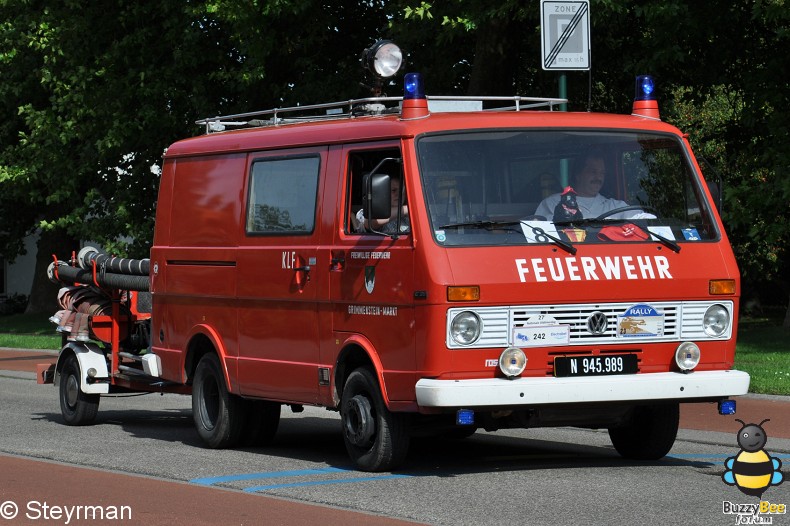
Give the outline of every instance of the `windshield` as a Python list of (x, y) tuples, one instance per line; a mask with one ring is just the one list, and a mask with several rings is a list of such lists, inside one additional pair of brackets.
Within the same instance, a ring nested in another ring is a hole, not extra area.
[(517, 130), (427, 135), (418, 140), (417, 151), (432, 229), (437, 242), (446, 246), (544, 244), (558, 244), (566, 249), (588, 243), (661, 242), (677, 250), (682, 243), (718, 239), (715, 224), (681, 141), (673, 135), (622, 131), (543, 130)]

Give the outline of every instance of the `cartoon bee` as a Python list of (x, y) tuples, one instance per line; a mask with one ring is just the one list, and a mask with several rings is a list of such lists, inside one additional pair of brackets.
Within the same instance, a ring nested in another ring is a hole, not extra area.
[(737, 435), (738, 444), (742, 450), (738, 455), (728, 458), (725, 462), (726, 472), (721, 476), (726, 485), (734, 485), (745, 494), (761, 498), (762, 494), (769, 486), (782, 484), (783, 475), (779, 470), (781, 463), (780, 459), (773, 458), (763, 449), (767, 442), (767, 434), (761, 425), (771, 420), (767, 419), (758, 424), (747, 424), (739, 419), (735, 420), (743, 425)]

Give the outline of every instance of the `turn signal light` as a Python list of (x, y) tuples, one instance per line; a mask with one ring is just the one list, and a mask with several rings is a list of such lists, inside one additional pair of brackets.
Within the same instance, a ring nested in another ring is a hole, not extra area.
[(451, 286), (447, 288), (447, 295), (448, 301), (479, 301), (480, 295), (479, 286)]
[(736, 291), (736, 285), (735, 280), (729, 279), (724, 279), (720, 280), (713, 280), (709, 281), (709, 293), (712, 295), (734, 295)]

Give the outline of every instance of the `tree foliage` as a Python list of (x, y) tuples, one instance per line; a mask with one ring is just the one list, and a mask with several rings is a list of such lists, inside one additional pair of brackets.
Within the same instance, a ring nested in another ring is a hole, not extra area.
[[(193, 120), (210, 115), (366, 96), (358, 54), (381, 36), (396, 39), (408, 53), (407, 69), (424, 72), (429, 93), (554, 95), (558, 75), (540, 69), (540, 11), (538, 2), (457, 0), (435, 3), (413, 0), (344, 0), (336, 3), (305, 0), (168, 0), (152, 3), (123, 0), (101, 3), (80, 1), (0, 0), (0, 210), (2, 254), (10, 259), (21, 251), (23, 235), (39, 230), (56, 238), (94, 240), (121, 254), (144, 257), (152, 237), (159, 162), (163, 149), (174, 141), (200, 132)], [(592, 71), (567, 73), (571, 109), (602, 111), (629, 112), (634, 75), (649, 72), (658, 77), (663, 118), (687, 130), (698, 154), (715, 166), (725, 186), (724, 219), (748, 288), (790, 291), (787, 278), (790, 195), (787, 87), (783, 75), (787, 71), (788, 11), (783, 0), (754, 0), (750, 2), (591, 0)]]

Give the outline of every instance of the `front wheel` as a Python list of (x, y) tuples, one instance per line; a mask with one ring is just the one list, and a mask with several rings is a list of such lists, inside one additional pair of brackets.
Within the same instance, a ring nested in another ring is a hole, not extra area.
[(407, 455), (410, 437), (407, 415), (390, 412), (386, 407), (373, 371), (367, 367), (355, 369), (349, 376), (344, 387), (341, 402), (341, 417), (344, 442), (349, 455), (360, 470), (367, 471), (388, 471), (401, 464)]
[(81, 389), (81, 372), (79, 363), (75, 355), (71, 354), (66, 358), (60, 374), (59, 387), (59, 397), (62, 416), (67, 425), (75, 426), (90, 425), (95, 421), (101, 396), (97, 394), (86, 394)]
[(229, 393), (225, 383), (224, 375), (217, 354), (210, 353), (203, 356), (197, 366), (193, 383), (192, 401), (193, 417), (199, 437), (211, 448), (218, 449), (234, 447), (238, 442), (243, 429), (244, 413), (243, 400)]
[(679, 425), (679, 403), (661, 405), (641, 406), (634, 408), (632, 416), (625, 425), (609, 428), (609, 434), (613, 445), (620, 455), (625, 458), (639, 460), (656, 460), (665, 456), (671, 449), (675, 441)]

